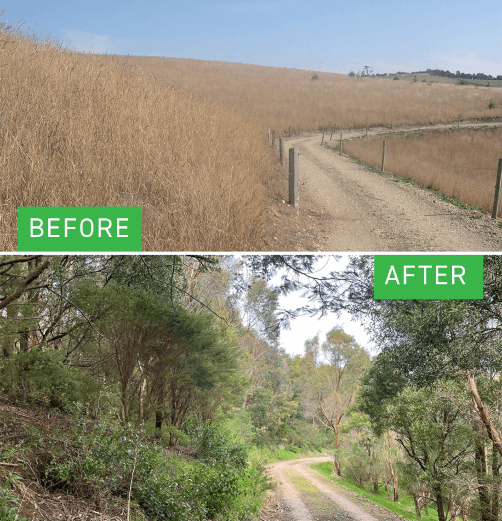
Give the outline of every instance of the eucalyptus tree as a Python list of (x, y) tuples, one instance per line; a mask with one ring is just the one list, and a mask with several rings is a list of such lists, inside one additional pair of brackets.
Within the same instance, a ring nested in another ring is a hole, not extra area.
[(326, 334), (326, 339), (320, 346), (318, 336), (306, 342), (307, 352), (306, 356), (312, 359), (315, 369), (311, 383), (315, 391), (317, 405), (316, 412), (319, 422), (333, 433), (335, 450), (334, 461), (335, 474), (340, 475), (340, 462), (336, 455), (340, 447), (340, 425), (346, 414), (349, 407), (354, 403), (361, 376), (368, 367), (370, 362), (369, 354), (356, 343), (355, 339), (336, 326)]

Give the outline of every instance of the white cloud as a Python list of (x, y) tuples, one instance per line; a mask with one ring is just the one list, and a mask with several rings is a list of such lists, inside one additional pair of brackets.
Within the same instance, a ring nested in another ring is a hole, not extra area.
[(106, 35), (101, 35), (89, 33), (76, 29), (64, 30), (64, 37), (70, 41), (70, 47), (82, 52), (103, 53), (118, 53), (114, 48), (116, 44)]

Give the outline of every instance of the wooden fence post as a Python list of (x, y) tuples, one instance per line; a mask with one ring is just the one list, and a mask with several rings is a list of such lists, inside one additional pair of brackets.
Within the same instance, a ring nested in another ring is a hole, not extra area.
[(334, 130), (335, 134), (336, 132), (337, 125), (335, 123)]
[(368, 137), (368, 127), (366, 127), (366, 137)]
[(499, 203), (499, 198), (501, 186), (502, 174), (502, 158), (500, 158), (498, 164), (497, 179), (496, 183), (494, 201), (492, 215), (492, 219), (497, 219)]
[(298, 188), (299, 184), (299, 152), (297, 148), (290, 148), (289, 151), (289, 203), (296, 208), (299, 206)]
[(272, 147), (275, 147), (275, 141), (276, 137), (275, 130), (273, 130), (272, 133)]
[(332, 127), (330, 138), (330, 142), (332, 139), (333, 133), (333, 129)]
[(269, 127), (268, 131), (267, 136), (268, 134), (268, 141), (270, 141), (271, 137), (271, 132)]
[(386, 146), (386, 142), (384, 139), (383, 143), (382, 160), (382, 167), (381, 169), (384, 173), (385, 171), (385, 158)]
[(291, 126), (289, 126), (289, 137), (291, 137)]
[(280, 160), (282, 166), (284, 166), (285, 162), (284, 153), (284, 143), (282, 138), (280, 136), (279, 141)]
[(325, 132), (323, 130), (322, 136), (321, 147), (323, 144), (324, 140), (324, 136)]
[(460, 124), (460, 113), (458, 116), (457, 124), (457, 128), (459, 128)]
[(342, 152), (343, 139), (342, 136), (343, 136), (341, 132), (340, 139), (340, 151), (339, 153), (341, 156)]

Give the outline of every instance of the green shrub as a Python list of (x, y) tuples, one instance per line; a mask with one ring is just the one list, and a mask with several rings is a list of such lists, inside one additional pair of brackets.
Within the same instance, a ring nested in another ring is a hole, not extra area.
[(364, 487), (364, 483), (370, 479), (371, 471), (371, 460), (366, 451), (362, 448), (358, 442), (354, 442), (348, 449), (341, 447), (335, 452), (337, 458), (341, 463), (344, 469), (344, 476), (358, 485), (362, 490)]
[(172, 455), (159, 444), (145, 441), (143, 434), (137, 430), (110, 422), (103, 422), (89, 428), (83, 423), (79, 423), (74, 440), (76, 450), (72, 457), (53, 461), (46, 471), (46, 484), (55, 487), (64, 487), (93, 495), (106, 493), (127, 497), (133, 471), (132, 496), (148, 516), (161, 521), (197, 521), (220, 516), (224, 519), (246, 521), (258, 512), (268, 483), (263, 474), (264, 468), (257, 463), (249, 464), (244, 447), (232, 441), (210, 424), (198, 425), (184, 434), (191, 438), (190, 445), (196, 449), (197, 460), (188, 460)]
[(50, 349), (34, 348), (26, 352), (17, 354), (2, 360), (0, 365), (1, 391), (14, 396), (20, 396), (26, 401), (36, 401), (68, 412), (72, 410), (76, 403), (87, 404), (97, 397), (99, 392), (99, 384), (77, 368), (64, 366), (64, 353)]
[(9, 472), (3, 486), (0, 486), (0, 521), (29, 521), (23, 517), (19, 517), (19, 509), (20, 501), (17, 497), (13, 495), (11, 488), (13, 486), (22, 478)]
[(219, 432), (217, 428), (211, 424), (206, 423), (192, 428), (187, 428), (187, 432), (191, 438), (190, 444), (196, 451), (197, 458), (207, 461), (224, 463), (228, 463), (239, 469), (243, 469), (247, 463), (247, 452), (245, 448), (242, 444), (231, 441), (229, 437)]
[(319, 78), (317, 73), (313, 73), (313, 76), (311, 78), (312, 82), (314, 80), (318, 80)]

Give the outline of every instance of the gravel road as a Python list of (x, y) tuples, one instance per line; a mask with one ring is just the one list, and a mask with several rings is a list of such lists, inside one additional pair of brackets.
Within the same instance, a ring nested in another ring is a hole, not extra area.
[[(321, 146), (321, 134), (304, 136), (285, 139), (285, 149), (296, 147), (300, 150), (300, 175), (301, 191), (307, 191), (310, 197), (319, 208), (326, 208), (331, 214), (324, 250), (340, 252), (349, 251), (465, 251), (502, 252), (502, 229), (485, 214), (469, 209), (462, 209), (444, 201), (431, 192), (371, 171), (345, 156)], [(360, 136), (362, 131), (343, 132), (344, 140)], [(334, 144), (340, 136), (338, 132), (332, 136)], [(378, 134), (378, 130), (369, 133)]]
[(376, 505), (362, 497), (338, 485), (310, 468), (311, 464), (332, 460), (328, 456), (319, 458), (309, 458), (273, 463), (269, 468), (269, 472), (277, 484), (277, 488), (271, 495), (268, 503), (261, 516), (259, 521), (404, 521), (400, 517)]

